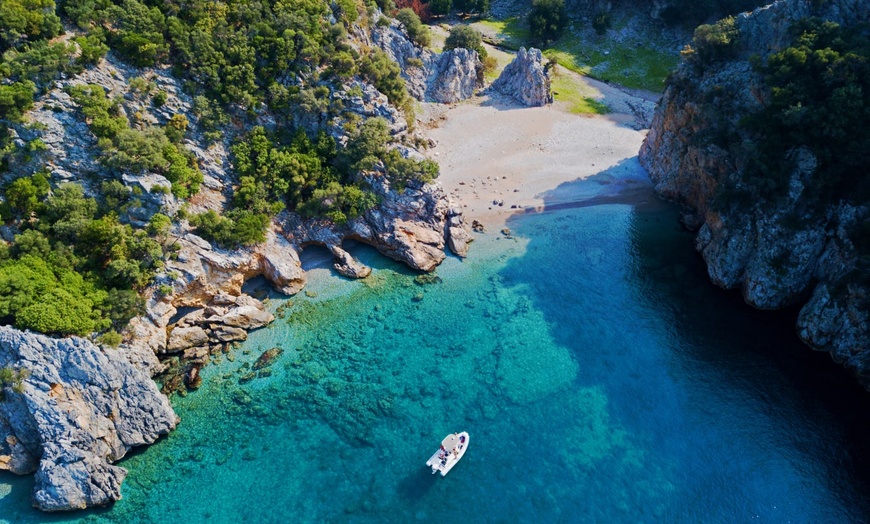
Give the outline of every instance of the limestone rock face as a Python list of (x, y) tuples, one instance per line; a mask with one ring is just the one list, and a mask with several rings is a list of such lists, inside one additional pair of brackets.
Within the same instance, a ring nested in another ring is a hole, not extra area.
[(337, 246), (332, 246), (331, 251), (336, 260), (334, 267), (339, 273), (346, 277), (357, 279), (364, 278), (371, 274), (371, 268), (354, 259), (348, 252)]
[(517, 101), (529, 107), (541, 106), (554, 102), (550, 87), (550, 80), (543, 64), (543, 57), (541, 51), (535, 48), (521, 48), (516, 57), (503, 71), (499, 77), (492, 83), (491, 89), (504, 95), (512, 97)]
[(304, 286), (306, 282), (306, 277), (296, 250), (288, 241), (281, 236), (270, 232), (267, 242), (258, 249), (261, 262), (261, 267), (265, 278), (272, 283), (276, 290), (287, 295), (297, 294)]
[(393, 19), (389, 26), (373, 28), (371, 41), (399, 64), (409, 93), (418, 100), (442, 103), (454, 103), (469, 98), (484, 85), (483, 66), (476, 51), (464, 49), (456, 49), (437, 54), (416, 45), (410, 40), (401, 23)]
[(737, 148), (725, 149), (708, 137), (732, 134), (743, 140), (753, 140), (739, 120), (763, 107), (770, 94), (765, 82), (750, 66), (750, 56), (764, 58), (792, 44), (790, 27), (797, 21), (812, 15), (847, 26), (870, 21), (870, 0), (831, 0), (822, 4), (793, 0), (782, 0), (735, 18), (738, 32), (732, 58), (699, 65), (685, 60), (671, 77), (639, 156), (661, 196), (685, 205), (689, 211), (686, 222), (698, 228), (696, 246), (705, 259), (712, 282), (726, 289), (740, 289), (746, 301), (755, 308), (772, 309), (803, 303), (798, 323), (799, 335), (814, 349), (830, 352), (835, 360), (857, 373), (865, 387), (870, 387), (870, 325), (867, 306), (870, 302), (870, 289), (849, 277), (859, 258), (850, 233), (870, 216), (870, 207), (836, 203), (815, 211), (817, 195), (807, 187), (819, 162), (808, 148), (796, 144), (789, 154), (794, 167), (782, 197), (774, 201), (753, 198), (725, 201), (716, 197), (746, 190), (744, 171), (750, 159)]
[[(290, 216), (283, 227), (290, 241), (299, 246), (314, 244), (322, 245), (333, 251), (346, 239), (357, 240), (373, 246), (383, 254), (420, 271), (431, 271), (445, 259), (444, 247), (450, 241), (449, 214), (451, 209), (458, 211), (459, 207), (451, 204), (446, 194), (439, 185), (431, 184), (409, 187), (401, 192), (390, 189), (382, 175), (372, 174), (369, 179), (370, 184), (382, 199), (381, 204), (343, 225), (337, 225), (327, 221), (312, 220), (306, 221)], [(467, 243), (465, 239), (453, 243), (464, 248)], [(457, 227), (461, 228), (461, 221), (456, 221)], [(339, 265), (347, 262), (340, 260)]]
[(26, 370), (30, 373), (23, 384), (23, 391), (17, 392), (10, 387), (4, 388), (5, 401), (0, 402), (0, 467), (21, 475), (36, 471), (33, 500), (36, 507), (49, 511), (69, 510), (108, 504), (120, 498), (120, 486), (127, 471), (110, 463), (120, 459), (133, 447), (154, 442), (160, 436), (173, 430), (178, 420), (166, 397), (159, 392), (150, 377), (130, 364), (116, 350), (104, 351), (80, 338), (57, 339), (0, 326), (0, 366)]
[(428, 85), (427, 98), (433, 101), (441, 103), (453, 103), (470, 98), (483, 84), (483, 66), (476, 51), (460, 48), (447, 51), (441, 54), (432, 63)]

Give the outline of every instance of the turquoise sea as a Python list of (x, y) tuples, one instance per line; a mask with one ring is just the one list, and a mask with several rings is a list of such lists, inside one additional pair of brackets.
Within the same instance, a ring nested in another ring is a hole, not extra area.
[[(270, 306), (284, 308), (284, 316), (207, 369), (202, 389), (172, 401), (182, 420), (177, 432), (121, 462), (131, 471), (114, 508), (70, 515), (44, 515), (28, 508), (32, 480), (0, 474), (0, 522), (271, 523), (320, 522), (724, 522), (870, 522), (868, 479), (868, 396), (825, 355), (811, 352), (794, 337), (794, 312), (754, 312), (737, 295), (712, 287), (673, 206), (656, 200), (634, 158), (593, 178), (554, 188), (552, 195), (580, 192), (581, 201), (511, 218), (512, 239), (494, 231), (476, 237), (468, 259), (447, 258), (430, 283), (365, 246), (350, 246), (351, 251), (376, 270), (366, 281), (347, 281), (330, 271), (326, 253), (313, 248), (303, 256), (312, 276), (308, 291), (288, 300), (272, 295)], [(467, 455), (445, 478), (431, 476), (424, 464), (446, 433), (465, 430), (472, 435)], [(240, 384), (239, 379), (263, 351), (274, 346), (284, 350), (268, 375)]]

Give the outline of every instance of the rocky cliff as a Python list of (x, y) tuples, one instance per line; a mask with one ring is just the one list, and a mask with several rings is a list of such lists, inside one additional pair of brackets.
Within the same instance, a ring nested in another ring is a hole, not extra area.
[[(175, 417), (165, 397), (148, 377), (160, 375), (165, 392), (199, 386), (201, 368), (232, 343), (245, 340), (248, 332), (275, 320), (260, 301), (242, 292), (244, 282), (261, 275), (279, 292), (292, 296), (307, 283), (298, 255), (308, 244), (324, 245), (334, 254), (336, 271), (351, 278), (364, 278), (371, 271), (341, 247), (345, 238), (364, 242), (419, 271), (432, 271), (445, 257), (445, 247), (464, 257), (471, 238), (465, 229), (461, 210), (437, 184), (408, 183), (408, 188), (391, 189), (382, 165), (364, 175), (381, 204), (342, 225), (283, 212), (273, 219), (264, 244), (226, 251), (196, 235), (185, 217), (175, 220), (165, 238), (172, 251), (148, 289), (146, 313), (131, 320), (118, 350), (104, 350), (77, 338), (59, 340), (0, 327), (0, 368), (30, 371), (22, 389), (0, 384), (7, 400), (0, 400), (0, 467), (19, 474), (36, 473), (35, 505), (44, 510), (66, 510), (106, 504), (118, 499), (125, 471), (110, 464), (122, 457), (130, 447), (151, 442), (175, 426)], [(69, 181), (82, 184), (89, 195), (99, 195), (101, 180), (118, 179), (134, 198), (118, 212), (122, 221), (142, 228), (157, 211), (173, 216), (182, 206), (191, 214), (212, 210), (223, 214), (238, 182), (232, 169), (228, 147), (235, 135), (244, 133), (243, 126), (227, 126), (224, 139), (210, 144), (193, 109), (194, 103), (167, 67), (140, 68), (127, 65), (112, 53), (79, 74), (64, 76), (38, 97), (24, 124), (14, 126), (13, 137), (20, 145), (39, 139), (43, 146), (31, 155), (13, 157), (2, 183), (45, 166), (53, 186)], [(166, 124), (173, 116), (180, 115), (191, 123), (181, 145), (195, 156), (204, 179), (199, 193), (186, 202), (165, 190), (172, 185), (164, 176), (146, 172), (124, 172), (120, 177), (98, 161), (97, 141), (80, 109), (64, 88), (83, 84), (101, 85), (137, 129)], [(413, 46), (395, 21), (388, 27), (362, 31), (352, 45), (382, 44), (403, 67), (411, 92), (423, 99), (452, 102), (471, 96), (482, 80), (482, 68), (476, 53), (463, 50), (436, 55)], [(347, 143), (347, 122), (383, 117), (391, 135), (391, 145), (406, 158), (423, 158), (414, 146), (426, 140), (411, 135), (404, 114), (370, 83), (357, 75), (329, 92), (330, 104), (342, 107), (341, 116), (312, 113), (288, 115), (295, 126), (314, 132), (322, 129), (342, 144)], [(277, 116), (262, 110), (246, 124), (275, 128)], [(423, 63), (422, 88), (415, 87), (413, 72), (419, 63)], [(164, 103), (153, 104), (149, 92), (165, 93)], [(6, 226), (0, 232), (8, 243), (16, 231)]]
[[(832, 0), (820, 3), (801, 0), (783, 0), (737, 17), (732, 24), (718, 24), (701, 43), (698, 38), (669, 82), (640, 153), (640, 162), (647, 168), (659, 195), (686, 205), (685, 223), (698, 230), (697, 247), (707, 264), (711, 280), (725, 289), (740, 289), (747, 303), (764, 310), (803, 304), (797, 325), (801, 337), (814, 349), (830, 352), (834, 359), (855, 372), (863, 384), (870, 388), (870, 290), (856, 234), (870, 215), (868, 205), (847, 198), (821, 199), (819, 179), (821, 161), (811, 144), (778, 144), (786, 151), (781, 165), (789, 166), (774, 197), (764, 186), (764, 173), (758, 175), (757, 133), (746, 124), (747, 118), (758, 115), (772, 103), (771, 88), (757, 66), (796, 41), (794, 28), (799, 21), (815, 16), (848, 27), (870, 20), (870, 0)], [(863, 175), (870, 168), (865, 159)]]
[(476, 51), (464, 49), (454, 49), (438, 54), (414, 44), (409, 38), (402, 24), (394, 19), (389, 25), (373, 28), (371, 38), (372, 42), (399, 64), (409, 93), (418, 100), (442, 103), (454, 103), (469, 98), (484, 84), (483, 65)]
[(23, 373), (19, 384), (0, 383), (0, 468), (19, 474), (36, 472), (33, 502), (40, 509), (50, 511), (68, 510), (108, 504), (121, 498), (120, 487), (127, 470), (110, 464), (120, 459), (133, 447), (154, 442), (160, 436), (174, 429), (177, 419), (166, 397), (160, 393), (148, 374), (132, 366), (118, 351), (101, 349), (86, 340), (73, 338), (59, 340), (0, 326), (0, 367)]

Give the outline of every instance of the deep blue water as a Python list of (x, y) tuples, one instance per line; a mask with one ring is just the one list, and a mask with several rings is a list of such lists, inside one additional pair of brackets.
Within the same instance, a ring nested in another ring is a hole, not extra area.
[[(124, 499), (110, 509), (75, 515), (45, 516), (27, 508), (31, 480), (0, 476), (0, 522), (626, 522), (865, 522), (870, 520), (866, 481), (867, 395), (823, 355), (810, 352), (793, 334), (794, 312), (756, 312), (734, 295), (711, 286), (688, 233), (678, 227), (676, 209), (655, 199), (632, 159), (620, 168), (590, 180), (574, 182), (588, 198), (576, 204), (511, 218), (512, 240), (494, 232), (478, 236), (467, 261), (450, 258), (436, 271), (441, 282), (419, 283), (415, 275), (360, 245), (351, 249), (376, 270), (365, 282), (341, 280), (309, 253), (312, 281), (308, 291), (290, 299), (284, 316), (207, 370), (204, 388), (173, 402), (183, 420), (176, 433), (122, 461), (131, 472), (123, 487)], [(433, 478), (423, 464), (446, 433), (465, 430), (471, 434), (470, 450), (446, 478)], [(239, 378), (265, 348), (284, 349), (270, 376), (239, 384)], [(274, 296), (272, 307), (286, 303)]]

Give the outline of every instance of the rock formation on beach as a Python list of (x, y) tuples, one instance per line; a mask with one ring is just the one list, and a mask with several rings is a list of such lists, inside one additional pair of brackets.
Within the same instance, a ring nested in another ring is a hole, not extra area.
[(490, 89), (513, 98), (517, 101), (529, 107), (542, 106), (554, 102), (550, 87), (550, 79), (543, 63), (543, 55), (539, 49), (531, 48), (520, 48), (515, 59), (503, 70), (501, 74), (491, 85)]
[(165, 396), (160, 393), (148, 374), (128, 363), (118, 350), (103, 350), (81, 338), (57, 339), (0, 326), (0, 368), (26, 370), (27, 376), (17, 388), (0, 383), (0, 468), (19, 474), (36, 472), (33, 499), (35, 507), (49, 511), (69, 510), (108, 504), (121, 498), (120, 486), (127, 471), (110, 463), (120, 459), (133, 447), (153, 442), (176, 427), (177, 418)]
[[(835, 360), (856, 373), (861, 383), (870, 388), (870, 287), (861, 246), (870, 215), (870, 205), (850, 197), (861, 186), (857, 181), (845, 196), (832, 198), (819, 173), (826, 167), (824, 156), (814, 152), (817, 143), (769, 144), (764, 148), (783, 147), (785, 157), (777, 164), (789, 167), (778, 182), (767, 167), (759, 173), (756, 167), (760, 153), (751, 152), (761, 138), (744, 123), (773, 104), (770, 86), (757, 66), (795, 42), (795, 27), (812, 16), (848, 27), (870, 20), (870, 3), (866, 0), (833, 0), (823, 3), (800, 0), (783, 0), (710, 27), (711, 37), (698, 37), (681, 65), (669, 81), (640, 154), (640, 161), (648, 170), (659, 194), (687, 206), (686, 224), (698, 230), (697, 247), (705, 259), (712, 282), (726, 289), (740, 289), (746, 301), (757, 308), (770, 309), (803, 304), (797, 325), (800, 337), (816, 350), (829, 352)], [(857, 180), (867, 175), (866, 155), (863, 171), (849, 173)]]
[(455, 103), (469, 98), (484, 85), (483, 66), (476, 51), (465, 49), (453, 49), (439, 54), (416, 45), (409, 39), (401, 23), (394, 20), (387, 26), (375, 28), (372, 33), (372, 42), (385, 52), (400, 65), (409, 93), (418, 100), (442, 103)]

